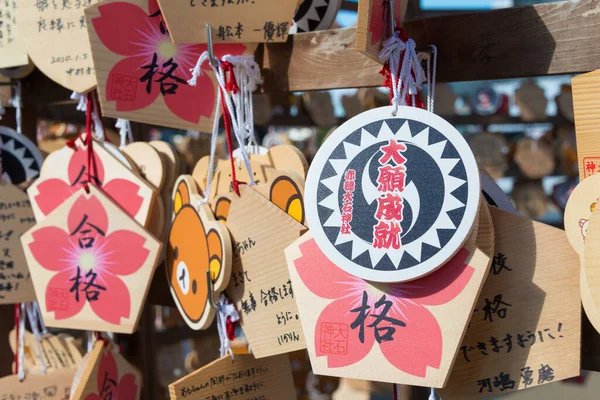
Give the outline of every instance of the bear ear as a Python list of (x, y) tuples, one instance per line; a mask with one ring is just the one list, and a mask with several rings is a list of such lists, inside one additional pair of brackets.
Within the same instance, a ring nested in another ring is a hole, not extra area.
[(587, 220), (583, 219), (582, 218), (579, 222), (579, 226), (582, 227), (583, 227), (583, 226)]
[(174, 214), (178, 213), (185, 204), (190, 204), (190, 189), (188, 183), (185, 179), (179, 179), (177, 183), (173, 198), (173, 210)]
[[(205, 190), (208, 173), (209, 167), (210, 156), (204, 156), (197, 162), (193, 170), (192, 174), (193, 178), (196, 182), (200, 189), (203, 191)], [(216, 173), (216, 167), (214, 171)]]
[(303, 196), (297, 184), (288, 176), (279, 176), (272, 182), (270, 190), (269, 200), (278, 207), (302, 224), (304, 224), (305, 217), (304, 212)]
[(214, 208), (214, 213), (216, 220), (226, 223), (230, 208), (231, 200), (227, 197), (221, 197), (217, 199)]

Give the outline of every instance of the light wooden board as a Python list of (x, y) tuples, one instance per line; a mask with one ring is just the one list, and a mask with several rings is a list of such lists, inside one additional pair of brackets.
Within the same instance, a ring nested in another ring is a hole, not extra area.
[[(390, 32), (388, 12), (388, 4), (386, 0), (359, 0), (358, 5), (358, 19), (356, 29), (356, 50), (374, 60), (379, 62), (378, 54), (381, 49), (383, 41), (390, 36)], [(398, 27), (402, 25), (406, 12), (408, 0), (394, 0), (394, 19)], [(420, 43), (424, 45), (430, 43)]]
[[(519, 390), (576, 376), (580, 374), (580, 341), (579, 260), (577, 255), (571, 248), (563, 231), (495, 208), (490, 208), (495, 230), (495, 252), (488, 278), (479, 298), (446, 388), (438, 392), (442, 399), (475, 399)], [(528, 374), (531, 369), (532, 382), (528, 381)], [(551, 371), (543, 366), (551, 367), (553, 374), (543, 374)]]
[(479, 217), (479, 226), (477, 238), (475, 243), (479, 249), (491, 258), (493, 256), (495, 245), (495, 235), (493, 222), (490, 211), (490, 207), (482, 198), (482, 205), (480, 206)]
[(227, 228), (231, 234), (234, 246), (232, 279), (226, 291), (230, 299), (234, 302), (241, 315), (241, 324), (253, 354), (258, 358), (299, 350), (306, 347), (300, 323), (296, 302), (285, 260), (284, 249), (299, 237), (307, 229), (248, 185), (240, 185), (241, 196), (232, 196), (230, 209), (227, 221)]
[(403, 283), (372, 283), (353, 276), (339, 268), (326, 258), (308, 232), (286, 249), (286, 256), (314, 374), (422, 386), (442, 387), (448, 378), (477, 298), (487, 275), (490, 258), (468, 242), (451, 261), (426, 277)]
[(30, 202), (25, 192), (13, 185), (0, 183), (0, 304), (8, 304), (35, 301), (36, 297), (25, 257), (20, 240), (20, 236), (35, 224), (35, 220)]
[(521, 118), (525, 121), (540, 121), (545, 119), (546, 115), (546, 110), (548, 101), (542, 88), (533, 80), (529, 79), (524, 82), (515, 92), (515, 103), (519, 108), (521, 112)]
[(63, 6), (63, 2), (55, 1), (18, 1), (17, 16), (19, 35), (24, 43), (30, 58), (41, 71), (52, 80), (70, 90), (82, 93), (91, 90), (96, 84), (96, 80), (84, 14), (84, 8), (91, 4), (97, 3), (98, 0), (67, 1), (68, 7)]
[(72, 381), (75, 374), (75, 369), (68, 368), (50, 372), (46, 375), (40, 374), (30, 374), (26, 376), (25, 380), (19, 381), (18, 375), (10, 375), (0, 379), (0, 398), (5, 399), (69, 399)]
[(169, 385), (170, 400), (184, 399), (199, 400), (209, 399), (234, 398), (238, 395), (245, 399), (292, 399), (296, 396), (290, 363), (287, 355), (280, 355), (256, 360), (253, 355), (236, 355), (233, 360), (229, 355), (222, 357)]
[(600, 197), (600, 175), (596, 176), (592, 176), (580, 182), (570, 194), (564, 213), (564, 224), (567, 237), (572, 247), (579, 255), (583, 256), (584, 252), (584, 245), (590, 222), (590, 216), (597, 206), (600, 208), (598, 204)]
[(514, 160), (523, 175), (527, 178), (533, 180), (543, 179), (543, 177), (551, 175), (555, 168), (555, 161), (552, 147), (545, 144), (539, 140), (535, 140), (527, 137), (522, 137), (517, 143), (514, 155)]
[(593, 298), (592, 293), (587, 281), (586, 270), (584, 263), (583, 257), (581, 258), (580, 279), (580, 290), (581, 302), (587, 318), (593, 327), (596, 331), (600, 332), (600, 311)]
[(582, 279), (582, 284), (586, 283), (587, 287), (582, 289), (582, 298), (588, 317), (596, 329), (598, 329), (600, 302), (600, 207), (597, 207), (591, 214), (584, 247), (584, 262), (583, 266), (585, 273), (585, 279)]
[(18, 0), (8, 0), (0, 3), (0, 68), (12, 68), (27, 65), (29, 61), (26, 49), (22, 40), (19, 34), (17, 22), (17, 6)]
[(148, 143), (144, 142), (133, 142), (124, 147), (122, 150), (137, 166), (140, 171), (142, 177), (148, 181), (156, 190), (161, 191), (165, 178), (166, 173), (161, 154), (152, 146)]
[[(64, 334), (58, 336), (51, 334), (47, 334), (42, 336), (38, 346), (35, 336), (30, 331), (25, 331), (24, 366), (26, 374), (44, 374), (41, 361), (42, 358), (45, 364), (46, 372), (51, 372), (65, 368), (76, 368), (83, 357), (73, 342), (74, 337)], [(14, 329), (10, 331), (8, 339), (13, 354), (17, 353), (16, 338), (16, 331)]]
[[(76, 150), (66, 147), (52, 154), (42, 167), (41, 177), (30, 186), (27, 191), (31, 201), (33, 210), (37, 221), (42, 221), (45, 217), (82, 186), (87, 180), (88, 157), (87, 147), (78, 139)], [(100, 185), (105, 193), (109, 196), (131, 215), (141, 226), (146, 226), (150, 216), (150, 211), (154, 200), (155, 192), (153, 188), (133, 170), (128, 168), (112, 154), (109, 148), (94, 142), (93, 149), (94, 155), (91, 171), (93, 183)]]
[[(85, 10), (103, 115), (163, 126), (207, 132), (211, 132), (215, 108), (217, 83), (208, 62), (202, 66), (202, 75), (198, 78), (196, 87), (186, 83), (191, 77), (190, 69), (194, 67), (200, 54), (207, 49), (207, 45), (176, 44), (172, 43), (155, 1), (139, 0), (106, 0)], [(215, 56), (251, 54), (257, 45), (228, 44), (215, 46)], [(193, 26), (197, 32), (198, 21), (194, 20), (191, 25), (186, 25), (179, 19), (178, 26)]]
[(580, 180), (583, 180), (600, 172), (600, 143), (597, 139), (600, 132), (600, 113), (597, 111), (600, 106), (600, 93), (598, 90), (600, 83), (600, 69), (592, 72), (572, 78), (572, 87), (574, 114), (575, 120), (579, 172)]
[(179, 2), (172, 0), (160, 0), (159, 3), (172, 39), (174, 43), (207, 43), (207, 36), (204, 28), (206, 24), (210, 24), (212, 28), (212, 39), (214, 43), (230, 42), (249, 43), (276, 42), (285, 42), (298, 4), (298, 0), (264, 0), (260, 2), (229, 0), (194, 0), (187, 2)]
[[(209, 295), (217, 302), (220, 294), (229, 284), (232, 271), (232, 241), (226, 227), (215, 219), (208, 203), (200, 204), (201, 199), (196, 184), (191, 175), (182, 175), (178, 179), (173, 190), (173, 218), (170, 226), (166, 259), (166, 275), (172, 296), (183, 318), (190, 327), (197, 330), (209, 328), (217, 311), (209, 306)], [(209, 290), (207, 271), (210, 271), (210, 278), (212, 282), (212, 294)]]
[(89, 397), (104, 399), (120, 398), (127, 399), (136, 400), (140, 398), (142, 383), (142, 377), (140, 372), (136, 368), (129, 364), (125, 358), (120, 354), (113, 344), (101, 341), (96, 341), (88, 359), (74, 394), (70, 399), (77, 400), (84, 400)]
[(101, 190), (90, 184), (88, 194), (82, 187), (44, 219), (24, 234), (21, 240), (45, 323), (50, 327), (131, 333), (135, 330), (160, 252), (162, 244), (140, 226)]

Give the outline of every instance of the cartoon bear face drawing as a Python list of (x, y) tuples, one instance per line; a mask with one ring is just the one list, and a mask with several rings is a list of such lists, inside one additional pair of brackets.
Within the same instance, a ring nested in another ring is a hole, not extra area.
[(589, 224), (589, 220), (587, 219), (582, 219), (579, 221), (579, 225), (581, 229), (581, 234), (583, 239), (585, 240), (587, 235), (587, 232)]

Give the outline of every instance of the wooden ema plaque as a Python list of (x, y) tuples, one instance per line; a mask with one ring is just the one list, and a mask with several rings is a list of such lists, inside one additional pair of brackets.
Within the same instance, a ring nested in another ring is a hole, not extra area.
[(17, 18), (17, 6), (18, 0), (8, 0), (0, 3), (0, 68), (10, 68), (28, 65), (29, 61), (26, 49), (18, 31)]
[(76, 370), (73, 368), (64, 368), (45, 374), (27, 374), (24, 380), (20, 381), (18, 375), (10, 375), (0, 379), (0, 399), (15, 400), (23, 399), (64, 400), (69, 400), (71, 387)]
[(17, 185), (34, 179), (39, 176), (44, 159), (36, 144), (26, 136), (6, 126), (0, 126), (0, 148), (2, 149), (1, 172), (0, 180)]
[(214, 43), (231, 42), (244, 43), (285, 42), (287, 38), (296, 9), (299, 4), (298, 0), (264, 0), (259, 2), (248, 0), (194, 0), (183, 2), (172, 0), (160, 0), (159, 3), (172, 39), (174, 43), (207, 43), (205, 25), (210, 23), (212, 30), (212, 39)]
[(87, 0), (63, 2), (55, 1), (28, 1), (18, 0), (17, 15), (19, 34), (31, 59), (44, 74), (54, 81), (70, 90), (82, 93), (91, 90), (96, 84), (96, 80), (84, 14), (84, 8), (99, 1), (97, 0)]
[(194, 372), (169, 385), (170, 400), (187, 399), (195, 400), (216, 399), (232, 399), (237, 397), (245, 399), (262, 399), (266, 400), (293, 399), (297, 397), (288, 356), (285, 354), (256, 360), (253, 355), (236, 355), (234, 359), (227, 355), (218, 359)]
[(129, 216), (101, 190), (89, 184), (89, 194), (82, 187), (50, 214), (21, 237), (22, 243), (44, 320), (47, 326), (75, 329), (131, 333), (135, 330), (162, 245)]
[(128, 363), (126, 359), (120, 354), (116, 350), (113, 344), (102, 341), (97, 341), (94, 346), (85, 365), (83, 372), (71, 399), (76, 400), (130, 399), (132, 400), (139, 399), (142, 385), (142, 378), (140, 372)]
[[(204, 64), (196, 86), (187, 85), (191, 77), (190, 69), (194, 67), (200, 55), (207, 49), (207, 45), (172, 44), (166, 24), (155, 0), (108, 0), (86, 9), (89, 33), (103, 115), (151, 124), (207, 132), (211, 132), (214, 117), (217, 83), (209, 63)], [(255, 47), (242, 44), (227, 44), (214, 47), (216, 58), (226, 54), (239, 55), (253, 53)], [(196, 32), (199, 21), (189, 20)], [(182, 27), (186, 24), (180, 18), (176, 25)], [(178, 2), (179, 7), (185, 8), (190, 4)]]
[[(356, 50), (374, 60), (379, 62), (378, 54), (381, 49), (384, 40), (390, 36), (389, 20), (387, 12), (387, 0), (358, 0), (358, 19), (356, 27)], [(405, 15), (408, 2), (408, 0), (394, 0), (394, 16), (397, 26), (401, 25)]]
[(480, 295), (447, 385), (439, 394), (444, 399), (474, 399), (511, 392), (576, 376), (580, 374), (580, 340), (579, 261), (577, 254), (572, 250), (563, 231), (495, 208), (490, 208), (495, 229), (495, 251), (488, 278)]
[(597, 111), (600, 107), (600, 94), (597, 89), (598, 84), (600, 84), (600, 69), (592, 72), (574, 77), (571, 81), (572, 85), (573, 104), (575, 121), (579, 175), (582, 181), (586, 178), (600, 172), (600, 142), (597, 137), (600, 133), (600, 115)]
[(233, 195), (227, 221), (227, 225), (234, 244), (232, 278), (226, 290), (229, 297), (236, 305), (241, 317), (241, 325), (254, 355), (258, 358), (299, 350), (306, 347), (299, 318), (296, 302), (285, 260), (284, 249), (298, 238), (306, 228), (248, 185), (240, 185), (240, 196)]
[[(78, 139), (76, 150), (66, 147), (51, 154), (42, 167), (41, 177), (32, 184), (27, 191), (31, 201), (33, 210), (37, 221), (41, 221), (74, 193), (78, 191), (88, 180), (88, 154), (87, 147)], [(98, 142), (94, 142), (91, 173), (91, 179), (94, 184), (102, 187), (103, 192), (113, 200), (142, 226), (147, 225), (155, 193), (153, 188), (135, 172), (115, 157), (109, 149)]]
[(404, 283), (371, 283), (352, 275), (333, 264), (320, 250), (309, 232), (286, 249), (286, 256), (314, 374), (422, 386), (443, 387), (449, 375), (477, 298), (486, 277), (490, 258), (469, 242), (445, 265), (423, 278)]
[(0, 183), (0, 304), (11, 304), (35, 301), (36, 298), (28, 267), (20, 240), (20, 236), (35, 224), (35, 220), (28, 197), (25, 192), (13, 185)]

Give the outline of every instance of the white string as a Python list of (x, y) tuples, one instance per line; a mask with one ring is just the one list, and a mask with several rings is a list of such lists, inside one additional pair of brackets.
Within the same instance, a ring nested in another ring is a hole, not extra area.
[(115, 127), (119, 129), (120, 140), (120, 144), (119, 148), (122, 150), (127, 144), (127, 139), (131, 144), (133, 141), (133, 136), (131, 126), (131, 122), (126, 119), (119, 118), (116, 122)]
[(25, 337), (25, 326), (26, 316), (25, 318), (26, 310), (25, 303), (20, 303), (20, 314), (21, 318), (19, 320), (19, 327), (18, 350), (18, 377), (21, 382), (25, 378), (24, 365), (23, 367), (24, 359)]
[(16, 80), (15, 90), (15, 94), (12, 100), (12, 104), (16, 111), (15, 113), (16, 123), (16, 129), (17, 133), (22, 134), (22, 99), (21, 82)]
[[(105, 141), (105, 134), (104, 130), (103, 125), (98, 112), (99, 106), (94, 96), (92, 96), (93, 110), (91, 115), (94, 126), (94, 131), (97, 139), (101, 141)], [(87, 112), (87, 94), (82, 94), (74, 91), (71, 95), (71, 99), (77, 101), (78, 103), (76, 107), (77, 111)]]
[(437, 396), (436, 393), (435, 388), (431, 387), (430, 395), (429, 396), (428, 400), (437, 400)]
[(90, 353), (93, 349), (94, 344), (95, 340), (94, 335), (92, 331), (87, 331), (87, 353)]
[(36, 343), (36, 348), (38, 353), (38, 357), (40, 361), (43, 374), (46, 374), (47, 368), (43, 354), (41, 345), (42, 335), (40, 332), (39, 327), (40, 326), (38, 316), (32, 302), (26, 305), (27, 316), (33, 333), (35, 337)]
[(45, 335), (49, 333), (48, 332), (42, 317), (42, 316), (38, 301), (33, 303), (33, 308), (36, 314), (36, 316), (42, 330), (41, 334)]
[(217, 325), (220, 342), (220, 356), (222, 357), (228, 353), (234, 358), (233, 352), (231, 348), (230, 341), (227, 335), (227, 328), (226, 330), (227, 319), (229, 316), (231, 324), (239, 321), (240, 317), (233, 304), (228, 303), (227, 299), (224, 294), (221, 294), (217, 305)]

